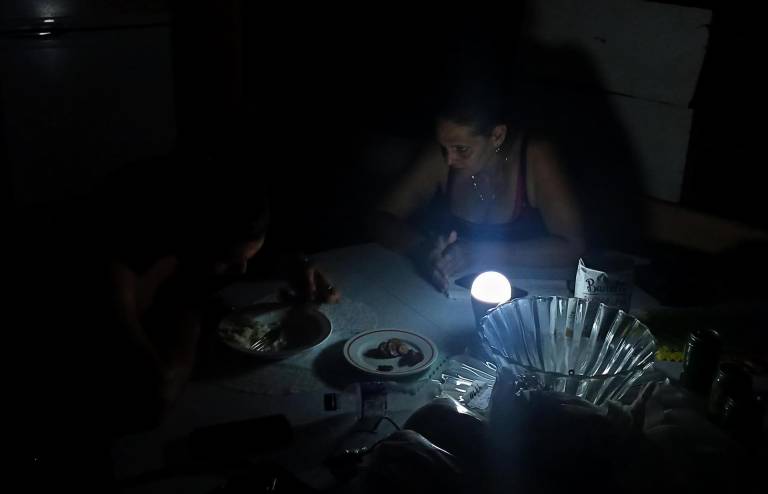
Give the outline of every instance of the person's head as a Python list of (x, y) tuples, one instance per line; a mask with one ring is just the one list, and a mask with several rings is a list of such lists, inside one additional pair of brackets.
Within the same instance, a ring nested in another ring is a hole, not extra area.
[(468, 173), (477, 173), (490, 163), (505, 143), (509, 133), (509, 129), (503, 108), (503, 101), (498, 92), (490, 88), (477, 85), (470, 87), (462, 87), (452, 96), (437, 115), (436, 130), (436, 138), (440, 146), (447, 165), (453, 168), (463, 170)]
[(261, 218), (244, 219), (240, 225), (232, 224), (232, 231), (228, 234), (223, 231), (221, 242), (216, 243), (210, 254), (211, 263), (210, 268), (215, 275), (230, 274), (245, 274), (249, 262), (262, 248), (266, 237), (266, 230), (268, 219), (268, 215), (265, 210)]
[(187, 194), (182, 204), (186, 204), (185, 210), (179, 212), (183, 217), (179, 249), (188, 263), (196, 265), (198, 269), (214, 274), (241, 274), (245, 272), (249, 262), (261, 249), (264, 243), (270, 217), (268, 201), (260, 179), (245, 170), (231, 170), (227, 172), (207, 166), (205, 173), (196, 175), (188, 190), (193, 192)]
[(270, 215), (262, 180), (249, 170), (232, 166), (233, 160), (218, 156), (200, 157), (190, 153), (177, 153), (169, 156), (146, 159), (129, 166), (109, 179), (95, 200), (105, 215), (111, 217), (111, 221), (101, 227), (109, 254), (139, 272), (149, 269), (159, 258), (175, 256), (187, 269), (208, 274), (241, 273), (246, 269), (248, 262), (263, 246)]

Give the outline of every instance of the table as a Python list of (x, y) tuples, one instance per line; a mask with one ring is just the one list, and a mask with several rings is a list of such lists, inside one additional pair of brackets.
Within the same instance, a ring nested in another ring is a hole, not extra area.
[[(320, 347), (275, 364), (266, 365), (251, 360), (237, 373), (203, 376), (191, 382), (167, 420), (156, 430), (123, 438), (116, 444), (113, 453), (118, 479), (131, 479), (169, 464), (165, 453), (170, 445), (181, 442), (194, 429), (202, 426), (256, 417), (272, 413), (285, 413), (293, 424), (310, 424), (322, 418), (322, 423), (307, 426), (304, 440), (288, 454), (290, 463), (304, 469), (303, 479), (320, 484), (325, 481), (324, 472), (314, 466), (330, 452), (340, 435), (349, 430), (350, 421), (328, 416), (322, 409), (320, 397), (326, 392), (338, 390), (363, 377), (344, 362), (341, 350), (344, 341), (354, 333), (375, 328), (403, 328), (426, 335), (435, 342), (442, 357), (461, 353), (474, 336), (474, 318), (467, 289), (451, 289), (450, 298), (438, 292), (415, 272), (408, 260), (375, 244), (363, 244), (325, 252), (314, 257), (315, 261), (342, 292), (343, 300), (337, 305), (320, 307), (333, 324), (333, 335)], [(522, 270), (510, 273), (512, 284), (536, 295), (569, 295), (566, 279), (573, 279), (576, 267), (572, 270)], [(180, 476), (135, 487), (135, 493), (167, 490), (171, 485), (175, 492), (208, 492), (222, 480), (219, 476)], [(229, 304), (240, 306), (266, 300), (276, 289), (275, 284), (239, 283), (225, 289), (221, 295)], [(658, 302), (637, 287), (633, 295), (632, 310), (658, 306)], [(393, 430), (384, 428), (380, 433), (385, 435)], [(371, 434), (369, 442), (380, 437)]]

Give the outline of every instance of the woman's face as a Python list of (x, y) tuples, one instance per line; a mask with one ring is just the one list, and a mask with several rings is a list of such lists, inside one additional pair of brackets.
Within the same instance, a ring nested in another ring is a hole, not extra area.
[(441, 147), (444, 158), (449, 167), (461, 170), (469, 174), (476, 174), (490, 163), (495, 153), (496, 147), (493, 136), (486, 136), (480, 135), (470, 126), (461, 124), (448, 120), (439, 120), (437, 126), (437, 140)]

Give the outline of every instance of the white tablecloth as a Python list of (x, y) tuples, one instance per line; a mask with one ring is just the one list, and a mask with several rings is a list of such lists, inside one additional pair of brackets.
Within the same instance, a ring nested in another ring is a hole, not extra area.
[[(191, 382), (170, 416), (160, 428), (149, 432), (124, 438), (113, 448), (118, 478), (129, 478), (167, 465), (166, 451), (169, 444), (181, 440), (197, 427), (277, 413), (285, 413), (292, 423), (304, 423), (328, 417), (322, 409), (322, 393), (335, 391), (359, 377), (343, 360), (341, 349), (343, 342), (354, 333), (376, 328), (401, 328), (427, 335), (436, 343), (442, 357), (460, 353), (475, 336), (473, 315), (467, 290), (454, 286), (448, 298), (419, 277), (406, 259), (372, 243), (329, 251), (315, 256), (316, 262), (344, 295), (341, 304), (320, 308), (332, 321), (333, 335), (320, 347), (282, 362), (265, 365), (254, 360), (253, 365), (229, 375), (203, 378)], [(534, 295), (569, 295), (565, 278), (574, 278), (569, 270), (527, 270), (512, 275), (512, 284)], [(307, 468), (327, 454), (334, 437), (342, 433), (349, 424), (340, 422), (313, 430), (318, 437), (294, 448), (292, 464), (305, 463)], [(224, 290), (221, 295), (232, 305), (245, 305), (263, 300), (276, 290), (273, 284), (239, 283)], [(209, 476), (195, 479), (183, 478), (171, 480), (174, 492), (204, 492), (221, 479)], [(633, 309), (657, 306), (657, 301), (636, 287), (633, 296)], [(152, 492), (151, 485), (145, 485), (136, 492)]]

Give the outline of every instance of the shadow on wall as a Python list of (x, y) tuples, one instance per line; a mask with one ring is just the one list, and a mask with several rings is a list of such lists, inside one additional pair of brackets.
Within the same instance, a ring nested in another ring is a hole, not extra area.
[[(361, 219), (373, 200), (411, 157), (411, 139), (417, 142), (430, 136), (436, 94), (450, 79), (479, 69), (498, 67), (516, 37), (520, 6), (517, 1), (490, 17), (486, 11), (463, 14), (459, 23), (454, 12), (431, 11), (428, 15), (381, 7), (372, 15), (358, 15), (346, 6), (342, 15), (334, 18), (334, 7), (306, 7), (301, 17), (292, 16), (284, 29), (264, 31), (252, 20), (262, 18), (261, 6), (245, 5), (244, 66), (248, 144), (263, 143), (244, 154), (260, 164), (268, 178), (275, 201), (288, 223), (304, 222), (302, 208), (311, 211), (312, 219), (302, 232), (313, 241), (322, 236), (338, 244), (364, 240)], [(387, 144), (390, 136), (401, 136), (401, 143), (393, 147)]]
[[(536, 59), (536, 63), (556, 69), (546, 79), (534, 79), (526, 68), (528, 61), (517, 52), (525, 13), (523, 2), (515, 2), (501, 11), (468, 13), (458, 30), (451, 12), (403, 20), (400, 12), (380, 12), (375, 21), (317, 23), (308, 7), (307, 16), (280, 29), (265, 31), (254, 21), (263, 17), (250, 3), (243, 5), (243, 62), (245, 110), (241, 128), (242, 168), (258, 168), (269, 192), (276, 222), (284, 231), (275, 232), (312, 251), (364, 240), (362, 220), (377, 198), (410, 163), (424, 140), (432, 138), (433, 117), (440, 95), (463, 79), (498, 80), (508, 88), (508, 97), (526, 115), (531, 129), (551, 136), (559, 142), (584, 203), (589, 207), (594, 239), (605, 245), (629, 235), (626, 227), (639, 221), (631, 200), (633, 187), (638, 183), (634, 174), (635, 160), (623, 130), (603, 95), (591, 88), (600, 86), (591, 62), (576, 49), (538, 49), (525, 55)], [(562, 70), (586, 74), (582, 79), (596, 83), (580, 87), (567, 84), (559, 76)], [(325, 12), (318, 19), (327, 19), (332, 12)]]
[[(619, 248), (628, 246), (644, 230), (640, 204), (640, 176), (637, 157), (624, 126), (613, 109), (606, 93), (600, 90), (600, 80), (594, 65), (586, 53), (575, 47), (554, 47), (534, 46), (529, 43), (521, 54), (510, 53), (506, 60), (497, 60), (490, 70), (477, 70), (464, 78), (501, 86), (507, 111), (529, 134), (541, 136), (556, 144), (580, 200), (586, 212), (585, 219), (589, 236), (594, 247)], [(380, 132), (368, 134), (362, 162), (367, 174), (375, 178), (378, 194), (385, 193), (414, 160), (427, 139), (432, 139), (428, 132), (418, 136), (398, 133), (396, 125), (389, 133)], [(472, 59), (472, 53), (464, 50), (463, 56)], [(452, 83), (459, 84), (466, 82), (456, 78)], [(583, 82), (578, 85), (570, 82), (575, 79)], [(436, 92), (449, 88), (437, 87)]]
[[(585, 219), (589, 236), (596, 247), (629, 248), (645, 229), (641, 206), (642, 182), (637, 154), (630, 140), (626, 127), (609, 101), (609, 94), (599, 89), (603, 85), (591, 58), (577, 46), (544, 47), (529, 45), (517, 63), (526, 80), (521, 93), (530, 95), (523, 106), (530, 130), (548, 136), (557, 144), (586, 213)], [(536, 63), (537, 76), (526, 74), (526, 68)], [(579, 80), (580, 84), (571, 83), (566, 80)]]

